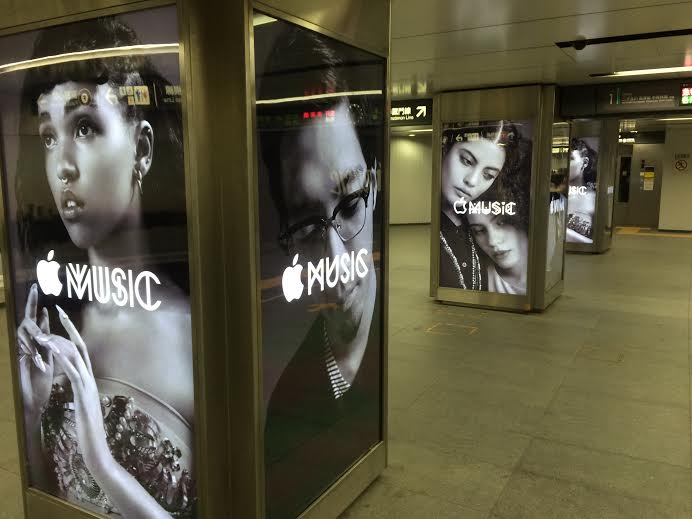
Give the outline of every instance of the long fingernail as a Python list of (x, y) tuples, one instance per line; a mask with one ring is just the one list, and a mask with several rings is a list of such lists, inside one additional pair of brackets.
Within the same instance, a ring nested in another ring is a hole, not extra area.
[(33, 283), (31, 287), (32, 292), (37, 290), (37, 284), (35, 283)]
[(46, 366), (40, 354), (36, 353), (33, 358), (35, 365), (43, 372), (47, 371), (46, 370)]
[(52, 342), (48, 342), (47, 345), (51, 350), (52, 352), (56, 354), (60, 354), (61, 353), (59, 348), (53, 343)]
[(49, 340), (50, 342), (50, 336), (43, 334), (39, 334), (34, 337), (34, 339), (37, 341), (41, 343), (47, 343)]
[(69, 319), (67, 315), (64, 311), (60, 306), (56, 304), (55, 306), (58, 311), (60, 319)]
[(33, 354), (32, 350), (28, 347), (24, 341), (20, 339), (19, 341), (18, 339), (18, 343), (20, 347), (23, 351), (25, 353), (28, 355), (33, 355)]

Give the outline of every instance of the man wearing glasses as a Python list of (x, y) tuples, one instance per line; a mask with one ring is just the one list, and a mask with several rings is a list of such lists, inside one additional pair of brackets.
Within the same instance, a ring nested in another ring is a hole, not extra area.
[[(307, 304), (319, 310), (296, 353), (282, 374), (271, 396), (267, 412), (265, 434), (265, 455), (268, 517), (289, 517), (297, 515), (355, 461), (379, 440), (380, 386), (380, 326), (377, 305), (377, 278), (373, 253), (377, 188), (377, 160), (363, 152), (368, 137), (359, 136), (354, 119), (358, 116), (348, 99), (342, 98), (329, 108), (330, 116), (303, 121), (299, 128), (284, 132), (272, 142), (279, 147), (279, 159), (266, 165), (281, 224), (279, 243), (285, 255), (286, 267), (297, 253), (302, 264), (339, 261), (340, 272), (356, 272), (363, 275), (340, 276), (334, 286), (328, 287), (326, 267), (324, 290), (314, 288)], [(364, 265), (352, 265), (352, 261), (361, 261)]]

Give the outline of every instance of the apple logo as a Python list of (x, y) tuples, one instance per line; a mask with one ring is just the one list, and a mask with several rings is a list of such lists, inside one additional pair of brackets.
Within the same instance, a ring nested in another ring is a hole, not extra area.
[(36, 272), (39, 285), (44, 294), (49, 295), (59, 296), (62, 290), (63, 286), (58, 276), (58, 272), (60, 265), (57, 261), (53, 261), (54, 254), (54, 250), (51, 250), (47, 256), (47, 260), (42, 260), (38, 262)]
[(292, 267), (288, 267), (284, 270), (282, 278), (282, 287), (284, 296), (288, 302), (299, 299), (302, 295), (304, 286), (301, 280), (301, 272), (304, 266), (295, 264), (297, 264), (299, 254), (296, 254), (293, 259)]

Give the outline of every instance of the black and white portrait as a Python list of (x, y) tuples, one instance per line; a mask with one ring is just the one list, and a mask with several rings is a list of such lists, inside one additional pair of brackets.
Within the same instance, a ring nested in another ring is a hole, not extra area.
[(491, 122), (452, 124), (444, 124), (442, 135), (440, 242), (439, 283), (444, 287), (522, 295), (526, 293), (528, 265), (528, 253), (532, 136), (531, 123), (526, 121), (518, 122), (501, 120)]
[(289, 23), (276, 21), (255, 28), (261, 244), (264, 388), (266, 405), (265, 438), (266, 513), (271, 519), (297, 516), (381, 438), (381, 310), (382, 162), (384, 154), (384, 60)]
[[(194, 395), (181, 108), (176, 9), (169, 7), (61, 25), (5, 38), (1, 45), (3, 63), (26, 61), (15, 71), (0, 75), (3, 177), (15, 308), (16, 332), (29, 485), (106, 516), (118, 515), (127, 518), (196, 518), (194, 454)], [(143, 44), (168, 46), (166, 51), (151, 55)]]

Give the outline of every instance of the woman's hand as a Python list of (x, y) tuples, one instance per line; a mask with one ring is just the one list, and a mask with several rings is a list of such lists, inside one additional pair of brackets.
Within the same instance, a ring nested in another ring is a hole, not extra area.
[(74, 406), (77, 437), (83, 459), (92, 472), (97, 472), (98, 468), (108, 463), (112, 459), (107, 443), (100, 398), (86, 346), (80, 335), (64, 311), (56, 306), (59, 313), (60, 321), (71, 340), (52, 334), (41, 334), (36, 337), (36, 341), (50, 350), (58, 364), (64, 371), (70, 381), (74, 398)]
[(38, 428), (42, 411), (50, 396), (53, 380), (53, 355), (50, 349), (43, 349), (43, 355), (36, 347), (35, 338), (40, 335), (50, 334), (49, 318), (47, 309), (42, 307), (40, 320), (37, 315), (38, 289), (34, 283), (30, 290), (25, 309), (25, 315), (17, 331), (17, 339), (20, 353), (19, 360), (19, 367), (20, 383), (25, 413), (25, 420), (28, 432), (32, 432)]
[(36, 337), (36, 341), (50, 349), (70, 380), (74, 396), (75, 418), (78, 441), (83, 459), (89, 471), (125, 519), (167, 519), (171, 517), (136, 479), (113, 459), (108, 447), (99, 393), (93, 373), (86, 345), (66, 313), (56, 305), (61, 322), (71, 340), (56, 335), (42, 334)]

